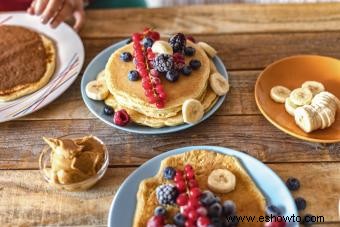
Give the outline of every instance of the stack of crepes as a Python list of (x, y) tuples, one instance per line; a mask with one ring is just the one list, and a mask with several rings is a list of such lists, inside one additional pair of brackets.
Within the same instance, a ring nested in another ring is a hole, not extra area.
[(105, 70), (105, 79), (110, 95), (106, 98), (105, 103), (110, 106), (116, 111), (124, 108), (130, 116), (131, 120), (135, 123), (155, 128), (178, 125), (184, 123), (182, 112), (182, 106), (185, 101), (189, 99), (195, 99), (201, 102), (206, 113), (214, 104), (218, 97), (209, 85), (209, 77), (212, 73), (217, 72), (214, 64), (201, 47), (187, 39), (187, 46), (194, 47), (196, 51), (194, 56), (185, 56), (185, 63), (188, 64), (192, 59), (196, 59), (201, 62), (201, 66), (198, 70), (192, 71), (191, 75), (187, 76), (182, 76), (174, 83), (167, 81), (164, 77), (160, 77), (163, 86), (167, 96), (164, 108), (159, 109), (153, 104), (149, 103), (143, 89), (141, 80), (137, 81), (130, 81), (127, 76), (130, 70), (136, 70), (133, 61), (127, 62), (121, 62), (120, 55), (124, 52), (133, 53), (133, 44), (131, 43), (124, 46), (113, 53), (107, 63)]

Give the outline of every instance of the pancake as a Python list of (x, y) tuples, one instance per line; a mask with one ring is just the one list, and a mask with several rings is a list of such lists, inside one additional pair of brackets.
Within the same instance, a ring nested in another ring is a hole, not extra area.
[(128, 52), (133, 53), (132, 43), (124, 46), (113, 53), (106, 65), (105, 74), (107, 85), (111, 93), (115, 95), (119, 103), (123, 103), (128, 107), (147, 116), (157, 118), (161, 118), (175, 116), (179, 112), (184, 101), (191, 98), (196, 99), (202, 95), (207, 86), (210, 72), (210, 64), (209, 59), (202, 48), (188, 40), (187, 45), (195, 48), (197, 53), (192, 57), (184, 57), (187, 65), (191, 59), (196, 59), (200, 61), (202, 65), (199, 69), (192, 72), (190, 76), (185, 76), (181, 75), (178, 81), (172, 83), (168, 81), (162, 76), (160, 77), (165, 91), (168, 94), (164, 109), (158, 109), (155, 105), (148, 102), (141, 84), (141, 80), (137, 81), (129, 81), (127, 75), (130, 70), (135, 70), (135, 66), (133, 62), (122, 62), (119, 55), (123, 52)]
[(0, 101), (7, 101), (14, 100), (31, 93), (35, 92), (48, 83), (54, 72), (56, 61), (56, 51), (52, 40), (31, 30), (17, 26), (10, 26), (4, 25), (0, 27)]
[[(166, 126), (174, 126), (179, 125), (184, 123), (184, 122), (181, 111), (176, 114), (175, 116), (163, 118), (155, 118), (144, 115), (139, 112), (136, 111), (127, 107), (123, 104), (118, 103), (114, 95), (110, 95), (105, 99), (105, 104), (111, 106), (116, 111), (123, 109), (125, 109), (129, 115), (132, 121), (138, 124), (151, 127), (154, 128), (158, 128)], [(199, 100), (200, 100), (204, 108), (205, 112), (209, 111), (211, 108), (216, 102), (218, 98), (216, 94), (212, 91), (212, 90), (209, 85), (208, 87), (202, 96)]]
[[(235, 202), (238, 216), (255, 216), (257, 217), (265, 215), (266, 202), (264, 197), (261, 192), (238, 160), (238, 159), (232, 156), (225, 155), (211, 151), (201, 150), (194, 150), (183, 154), (168, 157), (162, 161), (158, 173), (154, 177), (146, 179), (141, 182), (136, 196), (137, 200), (133, 227), (145, 227), (149, 218), (153, 215), (154, 209), (158, 206), (158, 202), (156, 198), (156, 187), (166, 182), (163, 177), (163, 170), (169, 166), (180, 169), (183, 169), (185, 164), (191, 164), (195, 171), (196, 176), (195, 176), (201, 190), (208, 190), (207, 179), (211, 171), (218, 169), (227, 169), (233, 173), (236, 177), (236, 188), (231, 192), (224, 194), (215, 193), (215, 195), (220, 197), (222, 201), (231, 200)], [(178, 210), (177, 206), (167, 206), (167, 219), (166, 223), (172, 223), (171, 219)], [(255, 226), (253, 227), (263, 226), (263, 223), (257, 222), (250, 223), (244, 222), (240, 222), (238, 226)]]

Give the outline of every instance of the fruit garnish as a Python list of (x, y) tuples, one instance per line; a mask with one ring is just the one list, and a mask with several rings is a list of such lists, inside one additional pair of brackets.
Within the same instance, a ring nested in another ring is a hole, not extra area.
[(170, 180), (174, 179), (176, 172), (177, 171), (173, 168), (171, 167), (166, 167), (163, 172), (163, 177), (168, 180)]
[(184, 215), (180, 213), (176, 213), (176, 214), (173, 219), (174, 223), (179, 226), (184, 226), (186, 221), (186, 219)]
[(183, 193), (179, 194), (179, 195), (176, 200), (176, 202), (179, 206), (183, 206), (187, 204), (188, 200), (189, 199), (187, 194), (186, 193)]
[(147, 223), (147, 227), (163, 227), (164, 223), (164, 217), (162, 216), (154, 216), (150, 218)]
[(163, 206), (159, 206), (155, 208), (154, 213), (155, 216), (165, 216), (166, 214), (166, 210)]
[(196, 41), (193, 36), (189, 35), (185, 37), (188, 39), (186, 40), (189, 40), (194, 43), (196, 43)]
[(173, 56), (174, 65), (174, 69), (175, 69), (179, 71), (185, 66), (185, 61), (184, 56), (180, 53), (174, 53)]
[(234, 174), (230, 171), (226, 169), (216, 169), (212, 171), (208, 177), (207, 183), (209, 188), (210, 189), (214, 192), (219, 193), (226, 193), (230, 192), (234, 190), (236, 185), (236, 178)]
[(166, 77), (165, 77), (169, 82), (173, 82), (177, 81), (179, 77), (179, 73), (175, 70), (171, 70), (166, 72)]
[(166, 54), (171, 55), (173, 54), (173, 50), (169, 43), (165, 41), (160, 40), (155, 42), (154, 43), (152, 46), (152, 50), (154, 53), (161, 54)]
[(295, 202), (296, 206), (299, 211), (302, 210), (304, 210), (306, 208), (307, 204), (305, 199), (301, 197), (297, 197), (296, 199), (295, 197)]
[(170, 184), (164, 184), (166, 185), (161, 185), (156, 188), (156, 196), (159, 204), (164, 205), (168, 205), (175, 204), (177, 196), (178, 196), (178, 191), (176, 187)]
[(192, 69), (196, 70), (200, 68), (201, 66), (201, 62), (200, 61), (196, 59), (192, 59), (189, 63), (189, 65)]
[[(161, 86), (161, 81), (156, 73), (151, 71), (153, 68), (153, 62), (156, 56), (152, 51), (151, 47), (154, 41), (156, 41), (157, 35), (159, 40), (159, 34), (154, 32), (150, 29), (145, 29), (143, 34), (135, 33), (132, 36), (134, 52), (134, 63), (139, 74), (142, 78), (142, 86), (145, 92), (147, 99), (150, 104), (156, 104), (156, 108), (164, 108), (165, 104), (166, 95), (162, 86)], [(142, 40), (143, 45), (140, 44)]]
[(299, 180), (293, 177), (289, 177), (291, 178), (288, 178), (286, 182), (286, 186), (287, 186), (289, 190), (294, 191), (298, 190), (300, 188), (300, 184)]
[(181, 72), (182, 74), (187, 76), (191, 74), (192, 72), (192, 68), (189, 66), (184, 66), (181, 70)]
[(103, 114), (110, 116), (114, 114), (114, 109), (112, 107), (105, 104), (103, 112), (105, 113)]
[(160, 54), (154, 59), (153, 64), (154, 68), (159, 72), (164, 73), (171, 70), (173, 67), (173, 57), (171, 55), (165, 54)]
[(131, 53), (127, 52), (123, 52), (120, 56), (120, 59), (125, 62), (128, 62), (132, 60), (132, 56)]
[(196, 50), (195, 48), (188, 46), (190, 47), (185, 47), (184, 52), (186, 56), (193, 56), (195, 54)]
[(135, 81), (139, 80), (140, 77), (138, 71), (134, 70), (130, 70), (132, 71), (129, 71), (128, 75), (128, 79), (131, 81)]
[(176, 52), (183, 53), (184, 49), (186, 45), (186, 39), (185, 35), (181, 33), (177, 33), (177, 34), (171, 37), (170, 36), (169, 43), (173, 49), (173, 52), (176, 53)]
[(119, 111), (118, 111), (115, 113), (113, 118), (114, 124), (121, 126), (124, 126), (128, 124), (130, 120), (130, 118), (127, 112), (125, 112), (127, 111), (123, 109)]

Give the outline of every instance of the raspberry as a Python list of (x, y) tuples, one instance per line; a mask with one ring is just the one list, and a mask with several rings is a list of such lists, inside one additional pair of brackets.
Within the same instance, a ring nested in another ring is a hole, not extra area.
[(154, 59), (153, 64), (154, 68), (158, 71), (163, 73), (169, 71), (173, 68), (173, 57), (171, 55), (165, 54), (160, 54)]
[(175, 53), (173, 54), (174, 68), (177, 70), (181, 70), (185, 65), (185, 61), (184, 56), (180, 53)]
[(156, 194), (159, 204), (164, 205), (171, 204), (175, 204), (177, 196), (178, 196), (178, 192), (175, 186), (168, 184), (164, 184), (166, 185), (161, 185), (156, 188)]
[(127, 111), (123, 109), (119, 111), (117, 111), (114, 115), (114, 116), (113, 120), (115, 124), (120, 126), (124, 126), (129, 123), (130, 119), (130, 118), (127, 112), (125, 112)]
[(147, 223), (147, 227), (162, 227), (164, 224), (164, 217), (162, 216), (154, 216), (150, 218)]
[(175, 53), (178, 52), (183, 53), (184, 49), (186, 45), (186, 39), (185, 35), (181, 33), (177, 33), (177, 34), (173, 36), (169, 39), (169, 43), (173, 49), (174, 54)]

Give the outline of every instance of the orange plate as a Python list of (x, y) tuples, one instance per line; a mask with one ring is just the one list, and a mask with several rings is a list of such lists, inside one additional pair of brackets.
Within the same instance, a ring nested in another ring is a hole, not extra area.
[(300, 55), (282, 59), (268, 66), (260, 75), (257, 80), (255, 87), (255, 97), (257, 105), (261, 112), (269, 122), (281, 130), (293, 136), (303, 140), (322, 143), (329, 143), (340, 142), (340, 110), (337, 111), (335, 121), (330, 128), (320, 129), (307, 134), (295, 124), (294, 118), (288, 114), (285, 110), (284, 104), (280, 104), (273, 101), (270, 96), (270, 91), (273, 86), (282, 85), (292, 90), (301, 86), (304, 81), (311, 80), (318, 81), (324, 84), (326, 90), (340, 98), (340, 61), (336, 59), (322, 56), (306, 55)]

